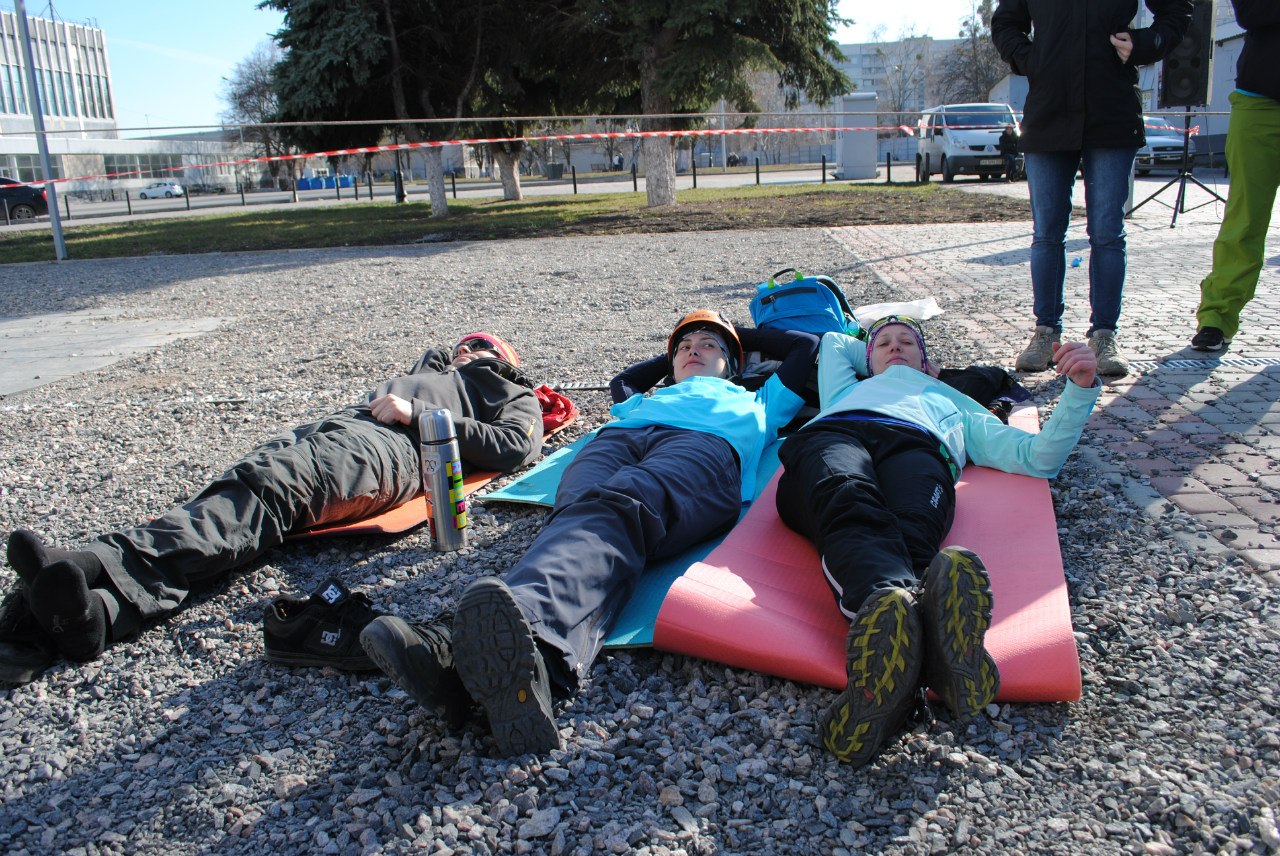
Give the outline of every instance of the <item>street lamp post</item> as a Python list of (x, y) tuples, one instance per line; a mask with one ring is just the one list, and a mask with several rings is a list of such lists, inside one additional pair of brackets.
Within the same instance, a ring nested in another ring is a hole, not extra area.
[(54, 183), (43, 118), (43, 110), (36, 78), (31, 41), (25, 9), (24, 0), (15, 0), (15, 10), (23, 58), (27, 73), (34, 129), (44, 178), (47, 202), (57, 261), (65, 260), (67, 256), (57, 201), (56, 187)]

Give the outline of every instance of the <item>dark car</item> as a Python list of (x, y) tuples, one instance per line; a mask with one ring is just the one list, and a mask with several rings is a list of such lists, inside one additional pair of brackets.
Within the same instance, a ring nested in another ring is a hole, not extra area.
[(0, 177), (0, 205), (7, 209), (8, 220), (29, 220), (48, 213), (47, 201), (43, 187), (28, 185), (6, 177)]

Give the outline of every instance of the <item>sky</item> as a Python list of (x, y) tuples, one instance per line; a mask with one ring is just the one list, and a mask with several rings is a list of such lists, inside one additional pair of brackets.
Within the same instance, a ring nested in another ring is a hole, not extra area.
[[(280, 12), (256, 9), (258, 0), (24, 0), (28, 17), (55, 17), (73, 23), (89, 23), (105, 30), (118, 121), (124, 136), (144, 136), (148, 130), (194, 126), (218, 127), (220, 115), (226, 108), (220, 97), (224, 81), (238, 64), (283, 24)], [(837, 42), (846, 43), (872, 41), (875, 26), (884, 26), (882, 39), (893, 40), (913, 25), (916, 34), (953, 39), (971, 10), (971, 0), (913, 0), (899, 4), (861, 0), (838, 0), (839, 14), (855, 21), (853, 26), (836, 31)], [(0, 0), (0, 8), (13, 10), (13, 0)], [(123, 129), (138, 129), (136, 134)]]
[(969, 0), (909, 0), (897, 3), (872, 0), (838, 0), (839, 15), (855, 20), (853, 26), (837, 30), (836, 39), (841, 43), (856, 43), (877, 40), (873, 35), (876, 27), (883, 27), (882, 40), (894, 40), (913, 26), (916, 35), (927, 35), (939, 39), (950, 39), (958, 36), (962, 19), (969, 18), (976, 3)]

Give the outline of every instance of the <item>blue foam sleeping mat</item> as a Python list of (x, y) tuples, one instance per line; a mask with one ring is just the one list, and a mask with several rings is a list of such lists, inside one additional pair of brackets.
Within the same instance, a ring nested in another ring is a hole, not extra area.
[[(705, 558), (729, 533), (725, 532), (700, 543), (677, 555), (649, 564), (642, 575), (632, 596), (620, 615), (606, 643), (605, 648), (652, 647), (656, 617), (671, 586), (689, 567)], [(508, 502), (534, 504), (551, 508), (562, 473), (579, 450), (595, 435), (593, 431), (551, 454), (519, 478), (504, 487), (476, 499), (486, 502)], [(779, 439), (766, 448), (757, 471), (757, 496), (768, 484), (779, 465), (777, 453), (781, 443)], [(739, 519), (746, 514), (749, 506), (744, 504)]]

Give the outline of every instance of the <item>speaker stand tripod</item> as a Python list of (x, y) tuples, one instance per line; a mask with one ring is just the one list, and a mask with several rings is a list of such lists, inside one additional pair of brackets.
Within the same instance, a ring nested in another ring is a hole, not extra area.
[[(1189, 152), (1190, 144), (1191, 112), (1188, 106), (1184, 113), (1184, 132), (1181, 158), (1177, 175), (1141, 202), (1131, 208), (1125, 216), (1129, 217), (1137, 210), (1148, 202), (1153, 201), (1171, 207), (1173, 211), (1170, 228), (1175, 228), (1178, 214), (1192, 211), (1209, 204), (1214, 200), (1224, 203), (1227, 201), (1192, 175)], [(1191, 208), (1186, 207), (1186, 187), (1189, 180), (1214, 198)], [(1156, 197), (1175, 184), (1179, 185), (1174, 205), (1170, 206)]]

